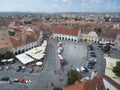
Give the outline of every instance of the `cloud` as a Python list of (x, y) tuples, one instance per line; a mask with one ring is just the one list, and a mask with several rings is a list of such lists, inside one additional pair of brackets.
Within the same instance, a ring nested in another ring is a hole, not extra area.
[(52, 12), (58, 12), (58, 11), (62, 12), (63, 10), (63, 12), (67, 11), (65, 12), (73, 11), (78, 12), (76, 11), (81, 12), (79, 11), (88, 12), (92, 12), (97, 11), (97, 12), (101, 11), (102, 12), (107, 11), (111, 12), (109, 11), (119, 11), (120, 9), (120, 1), (118, 0), (1, 0), (0, 3), (0, 11), (34, 11), (41, 12), (39, 11)]

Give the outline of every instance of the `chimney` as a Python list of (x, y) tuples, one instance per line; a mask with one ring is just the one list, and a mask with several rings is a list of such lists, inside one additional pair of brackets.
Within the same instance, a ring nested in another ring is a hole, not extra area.
[(91, 80), (95, 77), (96, 77), (98, 73), (97, 70), (93, 70), (91, 74)]

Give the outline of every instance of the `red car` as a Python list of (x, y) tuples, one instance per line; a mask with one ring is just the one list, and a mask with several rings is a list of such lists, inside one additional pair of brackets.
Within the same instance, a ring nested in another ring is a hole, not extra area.
[(109, 52), (102, 52), (102, 54), (109, 54)]
[(26, 83), (26, 80), (24, 79), (19, 80), (20, 83)]

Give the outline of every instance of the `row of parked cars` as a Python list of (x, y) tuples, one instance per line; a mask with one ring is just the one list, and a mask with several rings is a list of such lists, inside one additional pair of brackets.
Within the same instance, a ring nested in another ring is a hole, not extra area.
[[(14, 68), (11, 66), (0, 66), (0, 71), (6, 70), (7, 71), (11, 69), (17, 72), (22, 72), (22, 73), (26, 71), (27, 71), (26, 67), (24, 66), (18, 66), (15, 68)], [(34, 68), (32, 67), (31, 66), (28, 70), (28, 71), (29, 73), (33, 73), (34, 72)]]
[(58, 42), (58, 57), (60, 60), (60, 65), (63, 66), (68, 63), (66, 61), (61, 54), (62, 53), (64, 48), (62, 46), (62, 42)]
[(96, 54), (94, 50), (94, 47), (92, 45), (88, 45), (88, 62), (89, 60), (87, 68), (92, 69), (96, 68), (95, 67), (96, 61), (97, 63), (97, 58)]
[(5, 76), (1, 78), (0, 81), (7, 81), (11, 83), (9, 84), (14, 83), (22, 83), (31, 84), (33, 82), (30, 80), (22, 79), (18, 79), (16, 78), (12, 80), (9, 78), (11, 77)]

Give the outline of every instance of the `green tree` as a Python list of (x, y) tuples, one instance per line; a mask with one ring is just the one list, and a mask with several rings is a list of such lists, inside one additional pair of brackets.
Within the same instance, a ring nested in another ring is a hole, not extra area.
[(15, 32), (9, 31), (9, 35), (14, 36)]
[(82, 78), (82, 74), (76, 70), (69, 70), (67, 74), (68, 79), (67, 80), (67, 84), (70, 85), (76, 83), (74, 82), (78, 80), (79, 82)]
[(110, 44), (106, 44), (104, 47), (104, 51), (107, 52), (109, 52), (111, 48)]
[(8, 59), (13, 57), (13, 53), (9, 51), (8, 51), (4, 53), (3, 58)]
[(116, 64), (116, 65), (113, 69), (112, 71), (119, 77), (120, 77), (120, 62), (119, 60)]
[(102, 31), (102, 29), (100, 28), (95, 28), (96, 33), (97, 33), (99, 36)]
[(28, 19), (24, 21), (24, 24), (31, 24), (32, 22), (32, 21)]
[(109, 22), (110, 18), (111, 17), (104, 17), (105, 22)]

